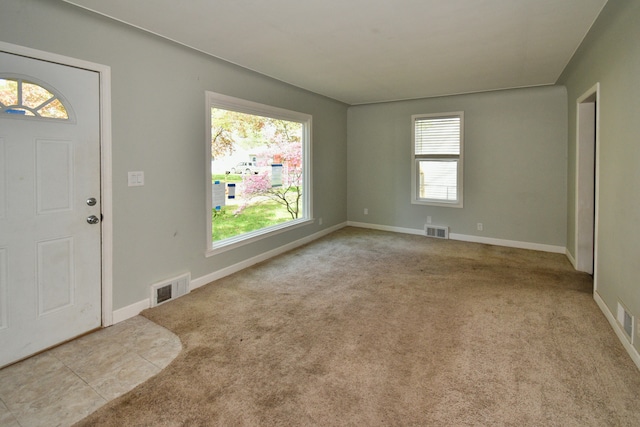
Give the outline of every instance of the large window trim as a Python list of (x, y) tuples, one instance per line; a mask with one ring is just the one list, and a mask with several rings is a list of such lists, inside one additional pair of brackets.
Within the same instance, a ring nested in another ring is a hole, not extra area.
[[(463, 208), (463, 202), (464, 148), (464, 111), (452, 112), (428, 114), (417, 114), (411, 116), (411, 194), (411, 203), (415, 204), (446, 207)], [(449, 117), (460, 117), (460, 151), (459, 155), (416, 155), (416, 121), (432, 118), (446, 118)], [(418, 163), (422, 160), (444, 161), (457, 160), (458, 165), (456, 181), (457, 193), (457, 200), (453, 201), (449, 201), (438, 199), (423, 198), (419, 197), (419, 180), (420, 180)]]
[[(206, 177), (205, 181), (206, 203), (207, 246), (206, 255), (208, 257), (236, 248), (303, 226), (313, 224), (312, 187), (312, 115), (250, 101), (213, 92), (206, 90), (205, 95), (206, 136), (205, 143)], [(211, 108), (219, 108), (248, 114), (301, 123), (303, 127), (303, 151), (302, 156), (303, 172), (302, 217), (293, 220), (216, 242), (212, 242), (212, 223), (211, 219), (212, 197), (211, 144)]]

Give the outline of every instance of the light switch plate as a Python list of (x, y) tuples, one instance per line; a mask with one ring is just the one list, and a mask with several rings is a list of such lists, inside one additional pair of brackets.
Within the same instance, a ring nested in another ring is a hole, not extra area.
[(131, 171), (129, 172), (128, 173), (128, 185), (129, 187), (136, 186), (143, 186), (144, 184), (144, 172), (142, 171)]

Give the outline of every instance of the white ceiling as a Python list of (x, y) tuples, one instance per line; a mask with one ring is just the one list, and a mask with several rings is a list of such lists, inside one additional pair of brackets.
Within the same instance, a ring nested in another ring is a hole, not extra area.
[(351, 104), (359, 104), (550, 84), (554, 84), (605, 4), (607, 0), (229, 0), (64, 0), (71, 3), (154, 33), (217, 57), (302, 88)]

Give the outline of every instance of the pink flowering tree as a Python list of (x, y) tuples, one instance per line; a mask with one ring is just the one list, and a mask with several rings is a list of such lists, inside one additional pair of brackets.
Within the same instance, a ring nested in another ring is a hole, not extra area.
[[(302, 194), (302, 146), (300, 141), (289, 142), (279, 141), (258, 155), (263, 163), (264, 169), (257, 174), (245, 176), (243, 183), (244, 197), (249, 201), (261, 198), (267, 198), (284, 206), (294, 220), (300, 216), (300, 205)], [(282, 164), (281, 185), (275, 186), (272, 177), (271, 163)]]

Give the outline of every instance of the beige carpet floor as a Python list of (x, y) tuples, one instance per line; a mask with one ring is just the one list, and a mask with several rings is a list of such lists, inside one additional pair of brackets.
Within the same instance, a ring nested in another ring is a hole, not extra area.
[(575, 272), (563, 255), (352, 228), (345, 228), (310, 244), (196, 290), (180, 299), (142, 313), (181, 338), (184, 350), (164, 371), (80, 422), (77, 426), (345, 426), (640, 426), (640, 374), (593, 300), (591, 276)]

